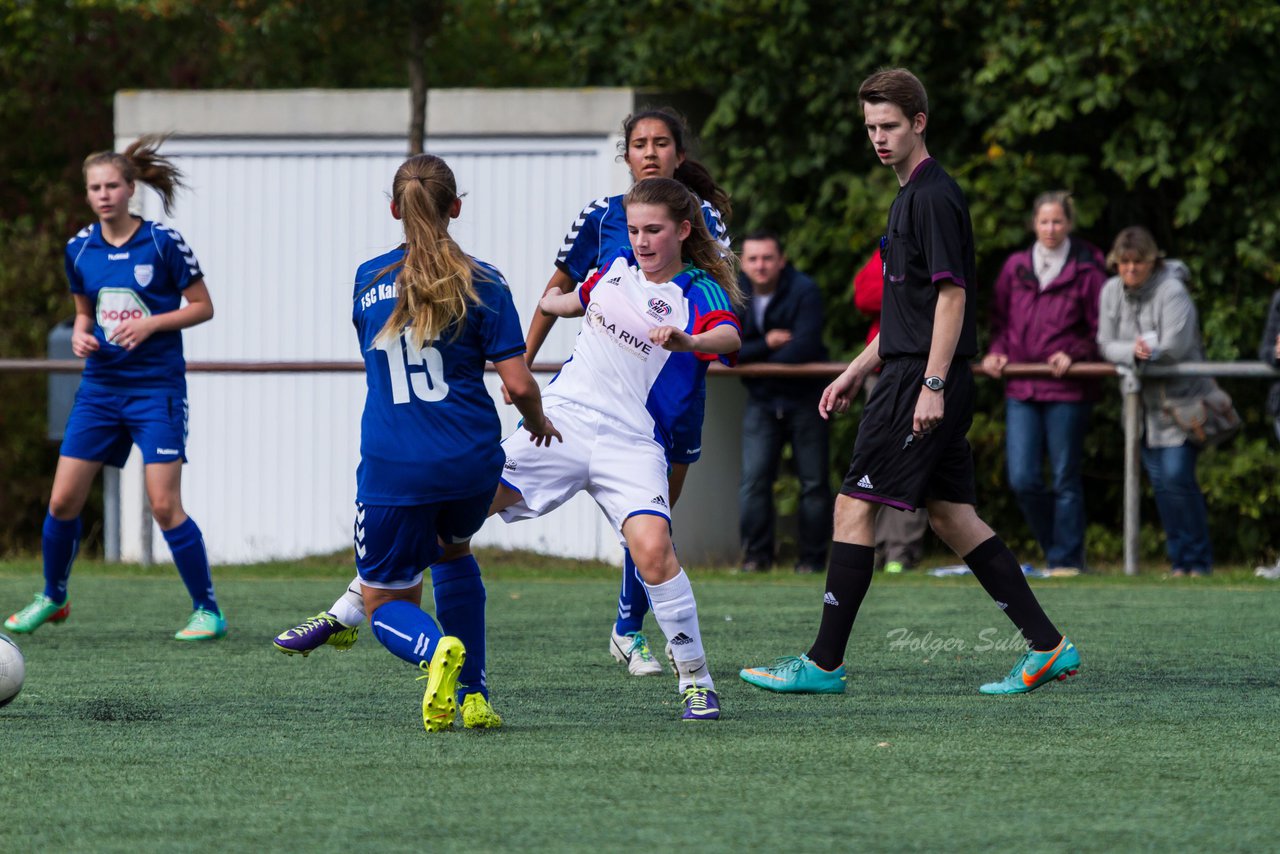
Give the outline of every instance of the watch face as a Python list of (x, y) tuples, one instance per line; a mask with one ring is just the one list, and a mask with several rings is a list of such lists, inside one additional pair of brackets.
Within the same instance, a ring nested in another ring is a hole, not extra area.
[(925, 386), (934, 391), (941, 391), (945, 386), (945, 381), (938, 377), (929, 377), (924, 380)]

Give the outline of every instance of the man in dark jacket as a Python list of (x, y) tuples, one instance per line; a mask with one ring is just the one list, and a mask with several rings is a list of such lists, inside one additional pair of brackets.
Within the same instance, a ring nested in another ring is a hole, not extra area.
[[(796, 573), (819, 572), (826, 564), (826, 547), (831, 535), (832, 502), (829, 485), (828, 424), (818, 413), (817, 405), (825, 383), (822, 378), (803, 379), (790, 377), (743, 379), (750, 396), (744, 413), (742, 473), (739, 495), (743, 572), (769, 570), (775, 554), (773, 486), (777, 476), (784, 444), (790, 443), (800, 490), (798, 506), (798, 555)], [(787, 261), (777, 234), (755, 230), (743, 240), (741, 284), (751, 299), (738, 311), (743, 335), (738, 364), (764, 363), (791, 364), (824, 361), (828, 358), (822, 336), (824, 319), (821, 294), (815, 283)]]

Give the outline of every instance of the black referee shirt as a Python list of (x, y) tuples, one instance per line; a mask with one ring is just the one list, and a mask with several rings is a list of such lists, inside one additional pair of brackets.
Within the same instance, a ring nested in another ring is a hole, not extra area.
[(937, 162), (929, 157), (918, 166), (891, 206), (886, 236), (882, 240), (885, 273), (879, 348), (883, 360), (905, 357), (926, 358), (930, 350), (939, 283), (949, 280), (967, 290), (962, 328), (954, 358), (967, 359), (977, 354), (974, 288), (977, 280), (973, 232), (968, 208), (961, 189)]

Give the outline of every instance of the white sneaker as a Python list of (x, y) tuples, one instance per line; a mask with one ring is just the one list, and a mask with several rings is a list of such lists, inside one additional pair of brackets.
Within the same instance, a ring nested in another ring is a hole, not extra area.
[(629, 673), (634, 676), (660, 675), (664, 672), (661, 664), (653, 657), (645, 636), (639, 632), (632, 632), (619, 636), (615, 627), (611, 630), (610, 653), (619, 662), (627, 664)]

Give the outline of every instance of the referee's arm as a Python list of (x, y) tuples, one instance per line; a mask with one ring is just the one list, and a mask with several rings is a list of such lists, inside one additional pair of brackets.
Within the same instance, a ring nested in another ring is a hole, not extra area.
[[(945, 379), (948, 375), (963, 324), (966, 295), (965, 289), (948, 280), (940, 283), (934, 318), (930, 349), (925, 372), (926, 377), (938, 376)], [(914, 417), (913, 432), (922, 435), (934, 429), (943, 419), (945, 391), (934, 392), (922, 385)]]

